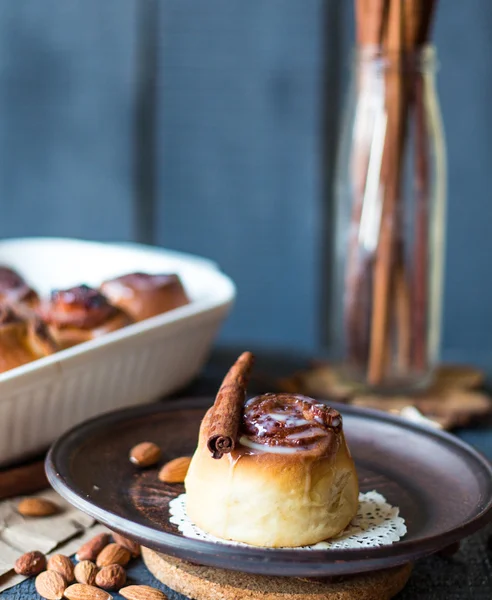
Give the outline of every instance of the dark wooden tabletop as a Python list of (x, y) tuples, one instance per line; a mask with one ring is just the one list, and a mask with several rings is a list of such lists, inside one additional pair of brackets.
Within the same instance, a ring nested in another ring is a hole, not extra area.
[[(489, 600), (492, 596), (492, 523), (480, 532), (463, 541), (458, 552), (450, 557), (434, 556), (418, 562), (407, 586), (398, 596), (396, 600)], [(187, 395), (205, 395), (212, 394), (217, 390), (217, 385), (231, 361), (231, 352), (216, 352), (201, 377), (183, 393)], [(282, 356), (276, 355), (264, 355), (258, 361), (256, 370), (261, 374), (257, 379), (257, 385), (261, 386), (262, 374), (277, 375), (281, 376), (303, 366), (304, 358), (286, 354)], [(458, 436), (474, 446), (492, 460), (492, 425), (485, 424), (481, 427), (456, 432)], [(185, 600), (183, 596), (169, 590), (156, 581), (147, 570), (141, 561), (134, 561), (128, 572), (131, 582), (156, 586), (166, 592), (170, 600)], [(7, 600), (31, 600), (38, 598), (32, 581), (28, 580), (22, 584), (4, 592), (0, 595)], [(121, 598), (118, 594), (113, 594), (115, 599)]]

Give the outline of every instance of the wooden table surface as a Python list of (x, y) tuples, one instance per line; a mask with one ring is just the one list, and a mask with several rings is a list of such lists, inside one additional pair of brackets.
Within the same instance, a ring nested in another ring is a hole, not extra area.
[[(485, 529), (462, 542), (459, 552), (450, 558), (435, 556), (419, 561), (405, 590), (397, 596), (397, 600), (490, 600), (492, 594), (492, 523)], [(214, 393), (224, 372), (233, 360), (234, 352), (215, 352), (201, 378), (182, 393), (186, 395), (208, 395)], [(277, 354), (260, 356), (257, 362), (257, 373), (282, 376), (305, 364), (306, 358), (287, 354), (281, 356)], [(474, 446), (492, 460), (492, 423), (484, 423), (481, 427), (457, 432), (458, 436)], [(170, 600), (185, 600), (183, 596), (169, 590), (156, 581), (140, 560), (133, 562), (128, 572), (130, 582), (152, 585), (166, 592)], [(33, 600), (38, 597), (32, 581), (29, 580), (1, 594), (2, 600)], [(252, 393), (258, 391), (253, 383)], [(122, 598), (117, 594), (113, 594), (115, 599)], [(256, 381), (262, 382), (262, 375)], [(264, 388), (260, 391), (269, 391)]]

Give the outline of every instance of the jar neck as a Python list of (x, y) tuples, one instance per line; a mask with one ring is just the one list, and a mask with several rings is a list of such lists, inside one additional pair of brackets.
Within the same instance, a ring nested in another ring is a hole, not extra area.
[(404, 50), (400, 52), (396, 51), (389, 51), (379, 46), (358, 46), (354, 52), (354, 66), (358, 69), (366, 69), (383, 74), (389, 71), (396, 71), (432, 74), (436, 72), (438, 65), (435, 46), (429, 44), (410, 51)]

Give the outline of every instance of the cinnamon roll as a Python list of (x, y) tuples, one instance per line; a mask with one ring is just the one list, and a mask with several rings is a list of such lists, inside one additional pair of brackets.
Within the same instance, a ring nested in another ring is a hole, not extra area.
[(10, 305), (17, 309), (21, 310), (25, 309), (30, 310), (35, 309), (39, 303), (39, 296), (26, 282), (17, 272), (10, 268), (5, 266), (0, 266), (0, 302), (6, 304)]
[(109, 298), (110, 302), (128, 313), (138, 322), (187, 304), (190, 302), (179, 276), (175, 274), (162, 274), (154, 275), (142, 273), (132, 273), (111, 280), (105, 281), (100, 287), (101, 292)]
[(58, 350), (58, 346), (49, 333), (45, 324), (40, 320), (35, 318), (28, 320), (19, 315), (10, 307), (3, 304), (0, 308), (0, 373), (52, 354)]
[(198, 445), (185, 480), (188, 516), (202, 529), (218, 537), (264, 547), (293, 547), (313, 544), (337, 535), (348, 525), (357, 512), (359, 491), (356, 470), (344, 437), (342, 418), (336, 410), (305, 396), (285, 394), (265, 394), (249, 400), (244, 404), (236, 443), (231, 451), (218, 460), (213, 457), (207, 444), (214, 419), (214, 406), (208, 411), (201, 425)]
[(52, 291), (50, 300), (41, 306), (40, 311), (41, 316), (48, 324), (50, 332), (61, 348), (67, 348), (82, 342), (90, 340), (128, 325), (134, 320), (122, 310), (109, 303), (106, 297), (96, 290), (84, 285), (68, 289)]

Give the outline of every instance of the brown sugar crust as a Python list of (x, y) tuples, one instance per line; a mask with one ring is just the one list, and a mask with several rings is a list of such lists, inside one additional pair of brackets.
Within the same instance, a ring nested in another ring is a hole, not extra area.
[(324, 404), (316, 402), (310, 398), (297, 394), (287, 394), (267, 393), (251, 399), (245, 404), (241, 430), (252, 442), (274, 448), (279, 446), (302, 450), (309, 450), (322, 456), (333, 450), (337, 443), (337, 436), (342, 432), (342, 418), (338, 411)]
[(14, 311), (11, 306), (0, 305), (0, 372), (4, 372), (16, 367), (26, 364), (35, 360), (52, 354), (60, 348), (50, 334), (45, 324), (37, 318), (28, 319)]
[(122, 310), (112, 305), (98, 290), (83, 285), (65, 290), (57, 290), (52, 293), (50, 301), (42, 305), (39, 312), (44, 321), (48, 323), (50, 332), (61, 348), (67, 348), (119, 329), (133, 323), (132, 319)]
[(137, 321), (143, 320), (182, 306), (190, 302), (179, 276), (175, 274), (159, 274), (155, 275), (137, 272), (124, 275), (114, 279), (106, 281), (100, 287), (101, 291), (109, 298), (112, 303), (128, 313)]
[(6, 303), (15, 306), (19, 304), (23, 304), (33, 309), (39, 303), (39, 299), (38, 295), (17, 272), (10, 268), (5, 266), (0, 266), (0, 302)]

